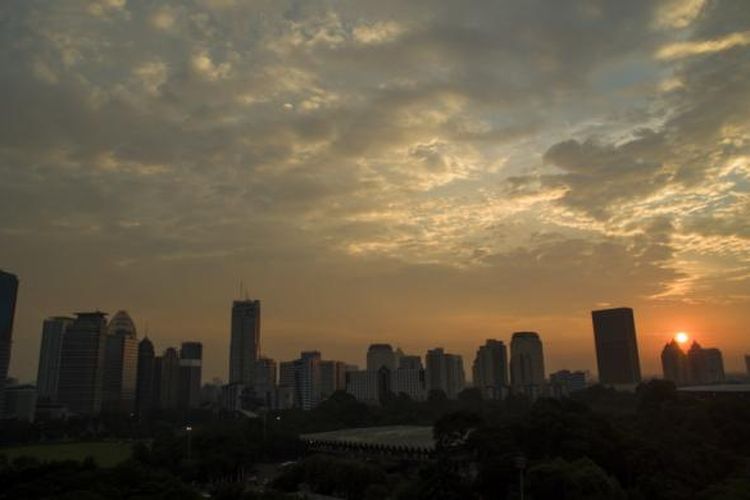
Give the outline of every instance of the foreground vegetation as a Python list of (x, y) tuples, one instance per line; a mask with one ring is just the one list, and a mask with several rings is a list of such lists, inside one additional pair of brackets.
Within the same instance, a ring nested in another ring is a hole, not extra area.
[[(617, 393), (597, 386), (563, 401), (541, 400), (533, 404), (519, 398), (503, 402), (483, 401), (475, 391), (465, 391), (458, 401), (449, 401), (436, 393), (424, 404), (396, 396), (378, 408), (367, 407), (341, 392), (311, 412), (287, 411), (252, 420), (205, 415), (189, 436), (182, 422), (150, 421), (135, 432), (151, 434), (150, 445), (142, 441), (134, 447), (133, 458), (110, 469), (98, 468), (95, 459), (82, 462), (44, 463), (37, 459), (0, 459), (0, 498), (93, 498), (193, 498), (201, 491), (220, 499), (290, 498), (301, 490), (351, 499), (517, 499), (522, 475), (526, 499), (605, 499), (659, 500), (750, 499), (750, 401), (700, 400), (677, 392), (670, 383), (655, 381), (641, 386), (636, 394)], [(438, 446), (437, 460), (419, 465), (383, 460), (357, 460), (320, 455), (306, 456), (297, 438), (300, 433), (389, 424), (433, 424)], [(257, 464), (295, 461), (268, 483), (256, 476)], [(48, 482), (54, 485), (47, 494), (42, 486)], [(143, 489), (135, 489), (134, 480), (144, 483)], [(123, 479), (130, 473), (134, 481)]]

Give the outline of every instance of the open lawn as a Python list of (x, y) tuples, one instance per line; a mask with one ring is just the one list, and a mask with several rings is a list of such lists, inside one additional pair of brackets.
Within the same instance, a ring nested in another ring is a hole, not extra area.
[(44, 444), (5, 448), (0, 448), (0, 455), (4, 455), (10, 460), (23, 456), (34, 457), (42, 461), (77, 460), (84, 460), (88, 455), (92, 457), (100, 467), (112, 467), (130, 458), (132, 450), (132, 443), (127, 443), (111, 441), (105, 442), (87, 442), (65, 443)]

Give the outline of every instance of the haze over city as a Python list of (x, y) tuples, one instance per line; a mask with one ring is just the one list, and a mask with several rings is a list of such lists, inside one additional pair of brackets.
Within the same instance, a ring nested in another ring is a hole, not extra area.
[(263, 300), (263, 353), (280, 360), (296, 358), (301, 350), (318, 349), (328, 358), (363, 364), (368, 344), (384, 341), (419, 354), (438, 345), (469, 358), (488, 337), (509, 340), (512, 331), (539, 331), (548, 369), (596, 369), (590, 311), (611, 306), (633, 307), (644, 375), (660, 373), (660, 350), (678, 331), (723, 351), (727, 371), (741, 371), (750, 326), (750, 133), (750, 20), (745, 2), (705, 2), (700, 0), (604, 2), (487, 2), (466, 10), (464, 2), (237, 2), (229, 0), (170, 2), (101, 1), (5, 2), (0, 7), (0, 82), (6, 117), (0, 125), (0, 267), (20, 277), (10, 373), (24, 380), (34, 380), (42, 322), (49, 315), (126, 309), (160, 349), (187, 339), (204, 343), (204, 379), (227, 377), (231, 302), (246, 295)]

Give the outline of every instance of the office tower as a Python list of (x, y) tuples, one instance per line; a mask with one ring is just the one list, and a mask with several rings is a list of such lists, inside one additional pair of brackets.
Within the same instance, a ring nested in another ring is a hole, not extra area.
[(444, 392), (448, 398), (452, 399), (456, 398), (457, 394), (463, 390), (465, 385), (465, 378), (462, 357), (458, 355), (445, 353), (441, 347), (428, 351), (425, 358), (426, 364), (426, 388), (428, 392), (435, 390), (440, 390)]
[(149, 414), (155, 406), (154, 393), (154, 371), (155, 357), (153, 344), (146, 336), (138, 344), (137, 379), (136, 388), (136, 410), (139, 415), (144, 416)]
[(33, 422), (35, 417), (37, 397), (36, 386), (25, 384), (23, 385), (10, 385), (6, 386), (4, 396), (5, 400), (4, 402), (5, 414), (4, 418), (29, 422)]
[(402, 369), (423, 370), (424, 368), (422, 364), (421, 357), (418, 355), (403, 355), (399, 357), (398, 369)]
[(258, 359), (260, 355), (261, 312), (259, 300), (234, 301), (232, 308), (229, 379), (229, 383), (241, 383), (247, 386), (252, 386), (252, 363)]
[(158, 383), (159, 385), (159, 407), (162, 409), (173, 410), (178, 408), (179, 404), (180, 366), (178, 353), (175, 348), (171, 347), (166, 349), (161, 357), (157, 358), (157, 371), (159, 375)]
[(59, 375), (63, 338), (65, 331), (73, 322), (73, 318), (60, 316), (44, 319), (38, 366), (37, 381), (37, 396), (40, 401), (49, 402), (53, 402), (57, 400), (57, 395)]
[(379, 385), (379, 375), (378, 371), (366, 370), (360, 371), (350, 371), (346, 373), (346, 392), (352, 395), (359, 401), (368, 404), (375, 405), (379, 403), (380, 392)]
[(641, 381), (641, 375), (633, 311), (630, 307), (592, 311), (599, 382), (606, 385), (616, 385), (631, 386), (637, 384)]
[(243, 398), (245, 391), (245, 386), (240, 383), (231, 383), (222, 386), (220, 396), (220, 406), (224, 409), (232, 411), (238, 411), (243, 410)]
[(689, 383), (688, 355), (682, 349), (675, 339), (666, 344), (661, 353), (661, 357), (664, 379), (674, 382), (678, 386), (682, 386)]
[(480, 390), (484, 398), (489, 399), (503, 399), (507, 393), (508, 381), (508, 369), (507, 350), (505, 345), (502, 341), (491, 339), (487, 339), (484, 345), (478, 348), (473, 365), (473, 383), (476, 388)]
[(750, 376), (750, 355), (745, 355), (746, 371), (748, 376)]
[(586, 389), (588, 382), (588, 377), (586, 371), (576, 371), (572, 372), (568, 370), (561, 370), (550, 374), (550, 384), (553, 396), (558, 397), (568, 396), (569, 394)]
[(510, 371), (511, 385), (514, 393), (523, 394), (533, 399), (541, 396), (545, 382), (545, 375), (543, 349), (539, 336), (536, 332), (515, 332), (512, 337), (511, 344)]
[(199, 342), (185, 342), (181, 344), (179, 356), (179, 368), (180, 374), (178, 404), (180, 408), (184, 410), (198, 407), (200, 402), (200, 397), (202, 370), (202, 344)]
[(76, 317), (72, 324), (66, 329), (63, 339), (58, 386), (58, 402), (66, 405), (71, 412), (83, 415), (97, 415), (102, 409), (102, 395), (107, 327), (106, 313), (98, 312), (76, 313)]
[(706, 373), (707, 377), (704, 383), (713, 384), (718, 384), (724, 382), (725, 378), (725, 374), (722, 354), (720, 350), (716, 348), (705, 348), (703, 354), (706, 366)]
[(390, 390), (394, 395), (404, 394), (416, 401), (422, 401), (426, 399), (425, 378), (425, 373), (423, 369), (419, 368), (399, 368), (390, 373)]
[(367, 354), (367, 371), (378, 371), (382, 366), (393, 371), (396, 367), (396, 356), (390, 344), (373, 344), (369, 346)]
[(295, 383), (295, 372), (294, 361), (287, 361), (279, 363), (279, 374), (278, 385), (286, 387), (294, 387)]
[(320, 400), (320, 366), (321, 356), (319, 351), (309, 351), (307, 352), (302, 352), (300, 358), (294, 361), (294, 376), (295, 398), (297, 406), (305, 410), (310, 410), (319, 404)]
[(7, 377), (10, 360), (12, 340), (12, 335), (18, 288), (18, 278), (14, 275), (0, 270), (0, 419), (4, 414), (3, 406), (4, 402), (3, 392)]
[(328, 399), (334, 392), (346, 389), (346, 364), (339, 361), (329, 361), (320, 361), (321, 395), (321, 400)]
[(719, 349), (713, 348), (702, 348), (697, 342), (693, 342), (687, 354), (688, 372), (689, 383), (694, 385), (707, 384), (714, 384), (723, 382), (725, 378), (722, 353)]
[(135, 408), (135, 404), (137, 373), (137, 334), (134, 322), (126, 311), (120, 310), (111, 318), (108, 326), (106, 339), (103, 384), (103, 410), (108, 412), (125, 413), (132, 413)]
[(254, 384), (251, 388), (255, 398), (259, 402), (265, 407), (269, 408), (273, 406), (276, 392), (277, 368), (277, 363), (272, 359), (265, 357), (261, 357), (253, 363), (253, 376)]

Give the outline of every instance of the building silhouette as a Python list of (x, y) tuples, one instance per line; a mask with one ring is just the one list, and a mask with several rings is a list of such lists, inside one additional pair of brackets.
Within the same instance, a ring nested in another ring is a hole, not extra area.
[(202, 369), (203, 347), (200, 342), (182, 342), (179, 354), (179, 370), (180, 372), (178, 404), (181, 409), (185, 410), (198, 407), (200, 403), (200, 395), (202, 375)]
[(747, 375), (750, 376), (750, 355), (745, 355), (745, 359), (746, 369)]
[(586, 389), (588, 382), (588, 376), (587, 372), (583, 371), (560, 370), (550, 374), (550, 395), (557, 398), (566, 397), (573, 393)]
[(320, 362), (321, 397), (321, 401), (329, 398), (334, 392), (339, 391), (346, 390), (346, 363), (339, 361), (325, 360)]
[(253, 365), (254, 374), (253, 375), (253, 385), (251, 389), (255, 400), (262, 406), (269, 408), (275, 406), (275, 398), (277, 382), (277, 364), (275, 360), (265, 357), (260, 357)]
[(53, 402), (57, 401), (58, 384), (63, 340), (66, 329), (73, 323), (74, 319), (70, 317), (60, 316), (44, 319), (37, 372), (37, 396), (40, 402)]
[(379, 404), (380, 388), (380, 379), (378, 371), (368, 370), (357, 370), (346, 372), (346, 392), (352, 395), (359, 401), (367, 404), (374, 405)]
[(487, 339), (484, 345), (480, 346), (477, 350), (475, 359), (472, 367), (473, 385), (481, 392), (483, 397), (487, 399), (504, 399), (508, 389), (508, 365), (507, 350), (505, 345), (502, 341), (491, 339)]
[(426, 373), (426, 389), (428, 393), (436, 390), (443, 391), (449, 399), (455, 399), (465, 386), (465, 376), (462, 357), (458, 355), (445, 353), (443, 348), (428, 350), (425, 357)]
[(403, 355), (399, 358), (398, 369), (424, 370), (424, 369), (420, 355)]
[(515, 394), (524, 394), (530, 398), (535, 399), (543, 394), (545, 382), (545, 374), (543, 348), (539, 335), (535, 332), (515, 332), (512, 336), (511, 344), (510, 369), (511, 386)]
[(179, 406), (180, 372), (180, 362), (177, 349), (173, 347), (168, 347), (161, 356), (156, 359), (157, 372), (159, 377), (157, 382), (159, 386), (159, 408), (166, 410), (177, 410)]
[(395, 395), (405, 394), (414, 401), (422, 401), (426, 399), (425, 372), (422, 368), (415, 368), (403, 367), (403, 365), (390, 373), (390, 391)]
[(661, 359), (664, 379), (674, 382), (678, 386), (683, 386), (688, 384), (690, 380), (689, 371), (688, 357), (679, 344), (674, 339), (664, 346), (661, 355)]
[(6, 385), (4, 396), (5, 400), (4, 404), (5, 412), (5, 418), (29, 422), (33, 422), (35, 418), (37, 398), (37, 391), (35, 385), (26, 384), (16, 385)]
[(378, 371), (382, 366), (391, 371), (395, 370), (397, 366), (396, 359), (396, 354), (390, 344), (373, 344), (369, 346), (367, 354), (367, 371)]
[(155, 353), (153, 344), (148, 337), (144, 337), (138, 344), (138, 354), (136, 392), (136, 410), (139, 416), (145, 416), (150, 414), (153, 409), (155, 404), (154, 397), (154, 375)]
[(63, 339), (58, 384), (58, 402), (66, 405), (71, 412), (82, 415), (96, 415), (100, 413), (102, 406), (102, 396), (107, 326), (106, 312), (96, 312), (76, 313), (76, 317), (72, 324), (66, 329)]
[(633, 312), (632, 308), (617, 308), (593, 311), (592, 316), (599, 378), (599, 382), (605, 385), (622, 386), (632, 386), (641, 382), (641, 373)]
[(233, 302), (231, 317), (231, 332), (229, 378), (230, 383), (240, 383), (246, 386), (252, 386), (253, 363), (260, 357), (261, 325), (261, 312), (259, 300), (243, 300)]
[(136, 327), (132, 319), (126, 311), (120, 310), (111, 319), (108, 326), (106, 339), (103, 384), (103, 410), (108, 412), (125, 413), (133, 413), (135, 406), (137, 371), (137, 352), (138, 348)]
[(719, 349), (713, 348), (704, 348), (694, 341), (691, 346), (687, 354), (689, 383), (693, 385), (712, 384), (722, 383), (725, 379), (722, 353)]
[(12, 337), (19, 281), (15, 275), (0, 270), (0, 419), (4, 414), (3, 408), (5, 399), (3, 395), (9, 368), (12, 342)]

